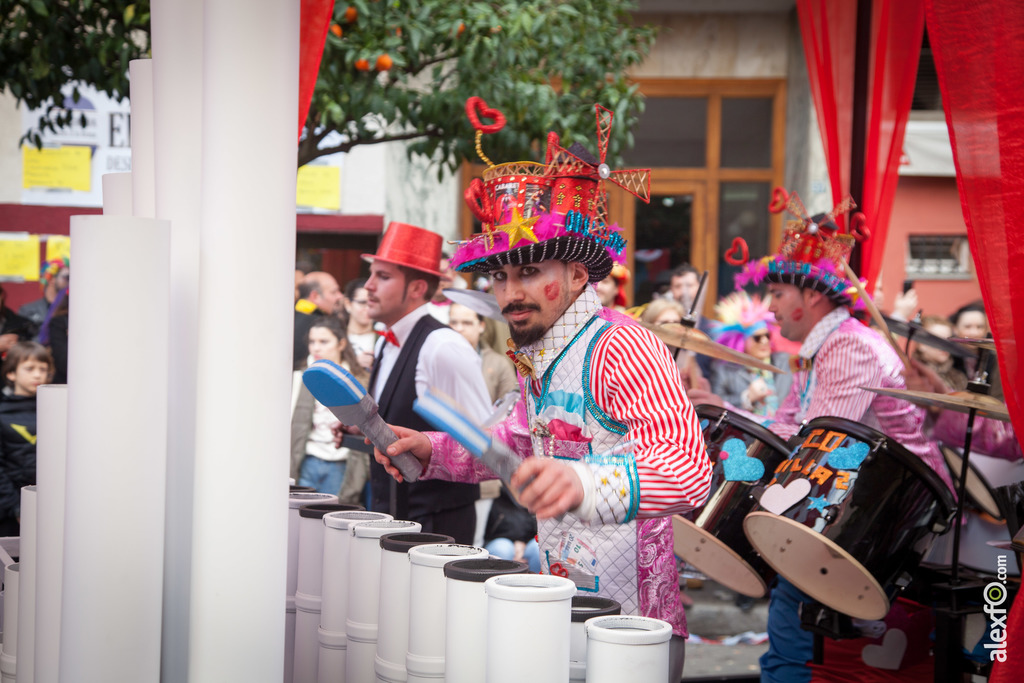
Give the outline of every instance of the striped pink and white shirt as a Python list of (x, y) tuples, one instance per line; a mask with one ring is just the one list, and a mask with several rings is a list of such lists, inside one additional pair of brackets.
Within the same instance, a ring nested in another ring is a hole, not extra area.
[[(590, 303), (597, 296), (588, 287), (572, 308), (553, 328), (556, 345), (533, 362), (541, 375), (564, 347), (556, 341), (573, 338), (572, 332), (596, 315), (615, 324), (599, 338), (590, 359), (590, 391), (598, 408), (628, 428), (623, 441), (631, 442), (640, 486), (637, 518), (650, 518), (681, 513), (701, 506), (709, 493), (712, 470), (694, 408), (685, 394), (679, 373), (667, 348), (655, 335), (626, 316)], [(495, 475), (445, 434), (427, 433), (433, 445), (432, 457), (423, 477), (465, 482), (493, 479)], [(506, 443), (522, 459), (533, 455), (528, 428), (528, 417), (522, 399), (508, 418), (492, 430), (493, 437)]]

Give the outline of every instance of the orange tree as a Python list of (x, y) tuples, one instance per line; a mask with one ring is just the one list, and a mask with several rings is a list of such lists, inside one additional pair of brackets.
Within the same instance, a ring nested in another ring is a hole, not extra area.
[[(627, 70), (643, 61), (654, 39), (653, 28), (634, 25), (631, 2), (616, 0), (340, 0), (336, 3), (310, 112), (298, 151), (299, 166), (323, 155), (351, 150), (355, 146), (405, 140), (411, 155), (423, 155), (452, 171), (465, 159), (476, 160), (471, 129), (462, 108), (467, 96), (478, 95), (505, 114), (510, 125), (486, 141), (487, 154), (495, 161), (541, 157), (547, 130), (559, 131), (566, 146), (576, 139), (594, 148), (594, 103), (599, 103), (616, 113), (608, 162), (617, 164), (622, 146), (633, 143), (629, 130), (643, 107), (642, 97), (626, 77)], [(118, 100), (128, 94), (128, 60), (150, 56), (150, 0), (0, 0), (0, 87), (29, 107), (47, 111), (38, 127), (25, 133), (27, 141), (39, 143), (39, 131), (67, 126), (75, 112), (64, 107), (66, 98), (77, 100), (77, 84), (88, 84)]]
[(486, 153), (494, 160), (530, 159), (543, 155), (543, 142), (549, 130), (559, 131), (566, 146), (576, 139), (593, 148), (595, 132), (594, 103), (599, 103), (616, 113), (609, 160), (617, 160), (622, 145), (633, 143), (629, 130), (642, 109), (642, 98), (627, 76), (627, 70), (644, 59), (655, 36), (651, 27), (635, 26), (630, 11), (632, 4), (621, 0), (340, 0), (335, 6), (333, 30), (329, 32), (303, 140), (297, 153), (300, 165), (326, 154), (348, 151), (356, 146), (399, 140), (407, 141), (409, 154), (426, 156), (452, 171), (465, 159), (476, 160), (474, 137), (463, 110), (465, 99), (476, 94), (506, 115), (509, 125), (485, 141)]

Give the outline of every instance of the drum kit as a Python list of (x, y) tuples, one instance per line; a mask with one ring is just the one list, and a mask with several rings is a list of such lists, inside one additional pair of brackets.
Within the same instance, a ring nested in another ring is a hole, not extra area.
[[(832, 628), (809, 628), (819, 636), (859, 637), (850, 620), (883, 620), (894, 599), (915, 577), (936, 609), (936, 680), (958, 680), (967, 666), (959, 657), (963, 620), (968, 613), (981, 611), (981, 588), (994, 578), (995, 567), (979, 567), (970, 550), (966, 565), (972, 578), (960, 577), (961, 520), (966, 506), (980, 514), (1008, 539), (1024, 524), (1024, 465), (979, 456), (974, 459), (997, 462), (984, 474), (970, 462), (975, 416), (1009, 422), (1009, 414), (1003, 402), (987, 394), (986, 376), (982, 372), (968, 384), (968, 391), (947, 394), (868, 387), (863, 389), (926, 407), (969, 414), (962, 450), (943, 449), (957, 496), (923, 460), (886, 435), (860, 423), (833, 417), (820, 417), (807, 422), (788, 443), (748, 418), (718, 406), (698, 405), (696, 411), (713, 468), (710, 496), (703, 507), (673, 520), (676, 554), (703, 574), (744, 596), (764, 597), (773, 579), (779, 574), (820, 604), (814, 606), (833, 615), (817, 621), (833, 624)], [(763, 362), (719, 345), (687, 325), (662, 325), (650, 327), (666, 344), (763, 370)], [(977, 355), (979, 368), (984, 368), (995, 347), (993, 340), (946, 340), (931, 334), (917, 323), (888, 322), (892, 333), (948, 352), (963, 359)], [(953, 530), (951, 555), (932, 568), (934, 541)]]

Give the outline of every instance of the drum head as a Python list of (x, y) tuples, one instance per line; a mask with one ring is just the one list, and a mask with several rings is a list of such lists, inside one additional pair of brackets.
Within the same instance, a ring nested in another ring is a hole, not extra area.
[[(977, 508), (998, 520), (1003, 520), (1004, 515), (992, 494), (989, 484), (974, 468), (969, 460), (966, 483), (966, 494), (969, 500), (975, 504)], [(940, 446), (954, 484), (959, 482), (963, 461), (962, 456), (952, 449), (945, 446)]]
[(677, 515), (672, 518), (675, 553), (687, 563), (692, 565), (713, 580), (734, 591), (753, 598), (763, 597), (767, 592), (767, 585), (760, 575), (739, 554), (712, 535), (681, 516)]
[(855, 618), (870, 620), (884, 619), (890, 608), (888, 596), (870, 572), (849, 553), (826, 537), (795, 521), (769, 512), (751, 512), (744, 520), (744, 530), (751, 543), (765, 561), (799, 589), (824, 605)]

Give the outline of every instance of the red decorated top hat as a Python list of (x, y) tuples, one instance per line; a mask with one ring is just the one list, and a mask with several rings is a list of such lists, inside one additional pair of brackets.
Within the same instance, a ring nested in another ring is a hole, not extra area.
[(392, 221), (385, 232), (376, 254), (362, 254), (362, 258), (370, 262), (378, 259), (384, 262), (410, 268), (433, 275), (441, 276), (440, 266), (442, 247), (442, 239), (441, 235), (413, 225)]

